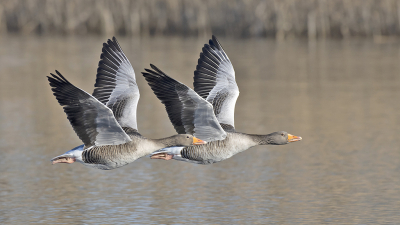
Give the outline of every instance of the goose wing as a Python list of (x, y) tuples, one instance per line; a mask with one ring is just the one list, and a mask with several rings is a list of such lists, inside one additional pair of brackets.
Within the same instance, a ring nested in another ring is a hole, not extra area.
[(215, 36), (212, 36), (212, 40), (209, 40), (209, 44), (205, 44), (200, 55), (196, 69), (194, 73), (194, 90), (202, 97), (212, 104), (214, 108), (214, 112), (219, 122), (225, 130), (234, 129), (234, 111), (236, 102), (239, 95), (239, 90), (235, 78), (235, 72), (230, 60)]
[(117, 120), (121, 127), (128, 127), (137, 130), (137, 121), (136, 116), (138, 100), (140, 96), (138, 87), (136, 81), (134, 71), (131, 64), (114, 36), (113, 39), (106, 42), (103, 45), (101, 57), (98, 67), (94, 92), (93, 91), (93, 96), (112, 110), (115, 118)]
[(151, 65), (152, 70), (146, 69), (147, 72), (141, 72), (157, 97), (165, 105), (169, 118), (175, 129), (180, 134), (185, 134), (183, 133), (191, 134), (203, 140), (208, 141), (222, 140), (226, 138), (226, 133), (219, 124), (214, 114), (212, 105), (201, 97), (194, 91), (185, 85), (170, 77), (153, 65)]
[(112, 111), (106, 106), (89, 94), (73, 85), (67, 80), (56, 70), (57, 75), (51, 74), (53, 76), (48, 78), (49, 82), (53, 92), (60, 105), (63, 106), (65, 112), (75, 132), (84, 144), (86, 149), (92, 146), (115, 145), (119, 145), (131, 141), (130, 137), (125, 133), (114, 117)]

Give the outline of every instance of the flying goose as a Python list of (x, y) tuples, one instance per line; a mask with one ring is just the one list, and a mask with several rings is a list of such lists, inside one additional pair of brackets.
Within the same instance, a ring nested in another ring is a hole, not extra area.
[(211, 40), (209, 41), (209, 45), (205, 44), (200, 55), (194, 76), (194, 91), (185, 85), (170, 77), (153, 65), (150, 67), (154, 70), (147, 69), (142, 73), (155, 94), (165, 106), (170, 120), (178, 134), (191, 134), (208, 142), (207, 144), (198, 146), (180, 147), (175, 147), (165, 148), (155, 152), (151, 156), (152, 159), (161, 159), (168, 160), (172, 159), (200, 164), (212, 164), (229, 158), (236, 154), (254, 146), (261, 145), (282, 145), (301, 140), (303, 138), (292, 135), (284, 131), (276, 132), (265, 135), (249, 134), (237, 132), (234, 126), (234, 112), (236, 101), (239, 95), (239, 90), (235, 80), (235, 73), (231, 62), (218, 41), (214, 35)]
[(48, 79), (54, 95), (64, 110), (75, 132), (84, 144), (52, 159), (53, 164), (60, 163), (72, 163), (76, 161), (88, 166), (106, 170), (118, 168), (134, 161), (159, 149), (174, 146), (188, 146), (207, 143), (189, 134), (182, 134), (160, 139), (148, 139), (139, 134), (137, 129), (136, 112), (139, 96), (139, 90), (135, 78), (135, 74), (131, 64), (123, 52), (115, 37), (104, 44), (98, 68), (95, 89), (92, 95), (74, 86), (57, 71), (57, 75), (53, 74)]

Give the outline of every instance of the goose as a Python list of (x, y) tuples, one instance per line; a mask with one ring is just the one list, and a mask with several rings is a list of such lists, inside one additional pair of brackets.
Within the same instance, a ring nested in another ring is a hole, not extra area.
[(52, 73), (48, 78), (52, 91), (59, 103), (63, 108), (71, 125), (83, 144), (52, 159), (52, 163), (73, 163), (77, 161), (87, 166), (107, 170), (118, 168), (134, 161), (159, 149), (174, 146), (190, 146), (207, 143), (189, 134), (180, 134), (160, 139), (149, 139), (142, 136), (137, 130), (136, 111), (140, 94), (135, 78), (135, 74), (131, 65), (114, 36), (112, 42), (109, 38), (108, 43), (104, 43), (96, 77), (95, 89), (92, 95), (73, 85), (56, 70), (56, 75)]
[(230, 60), (215, 36), (214, 35), (207, 45), (205, 44), (200, 55), (194, 76), (194, 90), (167, 75), (155, 66), (151, 64), (152, 69), (147, 69), (142, 73), (151, 88), (157, 97), (165, 106), (168, 116), (178, 134), (191, 134), (207, 142), (205, 145), (182, 147), (175, 146), (159, 150), (151, 154), (152, 159), (176, 160), (206, 165), (222, 161), (231, 157), (236, 154), (258, 145), (282, 145), (302, 140), (301, 137), (292, 135), (284, 131), (274, 132), (266, 135), (248, 134), (236, 131), (234, 124), (234, 112), (236, 101), (239, 95), (239, 90), (235, 78), (235, 73)]

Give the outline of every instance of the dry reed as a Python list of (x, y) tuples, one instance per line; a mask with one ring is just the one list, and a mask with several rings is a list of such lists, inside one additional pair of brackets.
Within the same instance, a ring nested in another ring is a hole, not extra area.
[(281, 39), (296, 37), (321, 38), (332, 37), (345, 38), (355, 36), (400, 36), (400, 0), (236, 0), (232, 1), (212, 0), (138, 0), (134, 1), (126, 0), (1, 0), (0, 5), (0, 32), (28, 34), (32, 33), (47, 34), (83, 34), (92, 33), (97, 34), (140, 35), (144, 36), (155, 35), (206, 35), (213, 34), (241, 37), (269, 36)]

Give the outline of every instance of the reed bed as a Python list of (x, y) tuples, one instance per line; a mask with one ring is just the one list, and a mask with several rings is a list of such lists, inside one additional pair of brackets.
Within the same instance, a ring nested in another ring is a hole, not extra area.
[(0, 33), (41, 34), (113, 34), (134, 36), (171, 35), (206, 35), (213, 34), (238, 37), (274, 37), (278, 39), (284, 39), (294, 37), (325, 38), (329, 37), (344, 38), (356, 36), (372, 37), (381, 36), (400, 36), (400, 0), (232, 0), (228, 1), (216, 0), (138, 0), (134, 1), (126, 0), (0, 0)]

